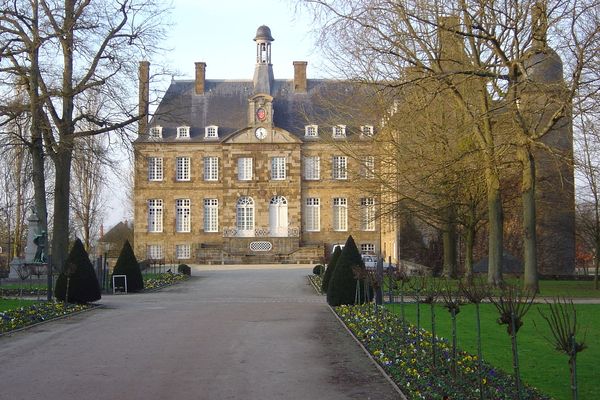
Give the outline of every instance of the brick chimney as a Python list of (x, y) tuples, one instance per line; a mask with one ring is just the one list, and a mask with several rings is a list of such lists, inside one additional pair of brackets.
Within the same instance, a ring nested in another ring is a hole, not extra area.
[(205, 83), (206, 63), (204, 62), (195, 62), (195, 93), (198, 95), (204, 94), (205, 90)]
[(147, 61), (139, 61), (139, 112), (140, 118), (138, 122), (138, 134), (147, 134), (148, 123), (149, 101), (149, 75), (150, 63)]
[(307, 89), (307, 78), (306, 74), (307, 62), (305, 61), (293, 61), (294, 69), (294, 93), (306, 93)]

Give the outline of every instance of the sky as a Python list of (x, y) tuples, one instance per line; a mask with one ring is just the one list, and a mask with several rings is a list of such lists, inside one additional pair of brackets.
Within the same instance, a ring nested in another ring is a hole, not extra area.
[[(157, 55), (152, 62), (160, 62), (178, 73), (176, 79), (194, 79), (194, 63), (201, 61), (207, 64), (206, 79), (252, 79), (254, 71), (256, 49), (254, 39), (258, 26), (265, 25), (270, 27), (274, 41), (272, 45), (272, 60), (275, 79), (293, 79), (293, 61), (308, 61), (308, 77), (313, 78), (323, 77), (321, 59), (315, 45), (314, 34), (311, 30), (312, 19), (305, 13), (296, 11), (294, 0), (262, 0), (258, 1), (240, 0), (173, 0), (168, 39), (161, 44), (168, 50), (163, 54)], [(119, 185), (110, 185), (108, 196), (107, 212), (104, 219), (105, 232), (118, 222), (131, 218), (125, 192)], [(113, 182), (120, 178), (112, 177)]]
[(255, 57), (255, 43), (253, 39), (259, 26), (266, 25), (270, 27), (274, 41), (272, 45), (272, 60), (275, 77), (279, 79), (293, 78), (293, 61), (308, 61), (309, 77), (322, 77), (318, 73), (319, 58), (318, 51), (314, 46), (314, 35), (311, 31), (311, 20), (306, 13), (297, 11), (293, 0), (263, 0), (259, 1), (235, 0), (208, 1), (204, 0), (174, 0), (173, 4), (172, 19), (173, 24), (165, 47), (173, 49), (166, 56), (170, 64), (185, 76), (192, 79), (194, 72), (194, 62), (202, 61), (207, 63), (206, 79), (251, 79), (254, 71)]

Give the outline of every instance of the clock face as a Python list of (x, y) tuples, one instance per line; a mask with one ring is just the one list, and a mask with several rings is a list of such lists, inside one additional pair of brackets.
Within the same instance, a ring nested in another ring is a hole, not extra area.
[(261, 108), (258, 109), (256, 113), (258, 120), (263, 121), (266, 119), (266, 113), (265, 109), (261, 107)]
[(267, 131), (264, 127), (260, 127), (255, 130), (255, 136), (259, 139), (261, 140), (267, 137)]

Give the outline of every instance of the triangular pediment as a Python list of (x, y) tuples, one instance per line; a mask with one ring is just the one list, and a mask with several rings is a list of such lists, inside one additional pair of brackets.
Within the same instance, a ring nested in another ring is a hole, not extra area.
[[(223, 143), (228, 144), (258, 144), (262, 143), (267, 144), (287, 144), (294, 143), (301, 144), (301, 140), (289, 132), (283, 129), (275, 127), (270, 128), (266, 127), (247, 127), (236, 132), (226, 139)], [(265, 130), (261, 132), (256, 131), (261, 129)]]

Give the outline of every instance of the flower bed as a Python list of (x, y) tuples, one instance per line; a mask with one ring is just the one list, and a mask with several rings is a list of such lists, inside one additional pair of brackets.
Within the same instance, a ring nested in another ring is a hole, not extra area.
[(66, 304), (59, 302), (40, 302), (33, 305), (0, 312), (0, 333), (4, 333), (31, 325), (67, 315), (72, 313), (82, 311), (93, 307), (92, 305), (72, 304)]
[(144, 290), (154, 290), (183, 281), (188, 280), (189, 276), (183, 274), (169, 273), (160, 273), (162, 274), (153, 275), (149, 278), (144, 277)]
[[(333, 308), (346, 325), (371, 353), (373, 357), (392, 378), (409, 399), (465, 399), (480, 399), (480, 377), (477, 357), (464, 352), (457, 352), (456, 365), (456, 373), (452, 374), (452, 364), (451, 349), (446, 339), (436, 337), (436, 362), (434, 366), (432, 354), (432, 334), (424, 329), (417, 330), (415, 326), (403, 322), (397, 315), (386, 312), (381, 307), (376, 314), (372, 304), (354, 306), (342, 306)], [(488, 399), (507, 400), (516, 398), (514, 381), (513, 377), (484, 363), (481, 375), (481, 386), (484, 391), (484, 398)], [(527, 386), (523, 391), (521, 398), (531, 400), (545, 400), (550, 398)]]

